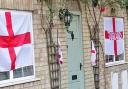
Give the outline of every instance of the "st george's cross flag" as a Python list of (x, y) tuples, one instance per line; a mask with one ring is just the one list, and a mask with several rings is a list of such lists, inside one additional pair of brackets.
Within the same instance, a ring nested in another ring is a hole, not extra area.
[(91, 60), (92, 66), (96, 66), (96, 49), (95, 49), (93, 41), (91, 41)]
[(62, 50), (59, 38), (57, 38), (57, 51), (56, 55), (58, 64), (62, 64), (63, 63)]
[(11, 11), (0, 11), (0, 71), (7, 71), (14, 70), (14, 69), (26, 66), (32, 65), (33, 63), (33, 49), (31, 36), (32, 34), (32, 14), (28, 12)]
[(122, 54), (124, 51), (124, 41), (123, 43), (124, 39), (123, 35), (124, 27), (124, 23), (123, 18), (111, 17), (104, 17), (104, 23), (105, 37), (105, 54), (108, 55), (115, 55), (116, 56)]

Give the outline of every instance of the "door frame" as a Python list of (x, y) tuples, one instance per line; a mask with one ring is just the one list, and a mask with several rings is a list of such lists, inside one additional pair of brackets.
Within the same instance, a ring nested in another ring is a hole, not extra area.
[[(82, 20), (81, 12), (79, 11), (69, 11), (74, 15), (79, 16), (79, 30), (81, 31), (79, 31), (81, 35), (80, 37), (81, 39), (82, 50), (83, 49), (83, 32), (82, 33), (83, 29)], [(80, 89), (85, 89), (85, 79), (84, 68), (84, 50), (83, 50), (82, 51), (82, 57), (83, 59), (81, 59), (82, 63), (83, 66), (81, 71), (83, 74), (82, 73), (83, 77), (82, 79), (81, 77), (81, 82), (84, 82), (80, 84), (82, 84), (82, 86), (80, 86)], [(69, 83), (69, 78), (68, 80)], [(67, 76), (69, 77), (69, 75)], [(67, 38), (67, 40), (68, 40), (68, 39)], [(68, 57), (67, 58), (68, 60)], [(68, 85), (69, 87), (69, 84)]]

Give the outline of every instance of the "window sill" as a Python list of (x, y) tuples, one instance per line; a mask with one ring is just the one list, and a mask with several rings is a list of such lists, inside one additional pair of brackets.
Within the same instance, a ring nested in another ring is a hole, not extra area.
[(120, 65), (124, 64), (128, 64), (128, 62), (116, 62), (118, 63), (114, 63), (106, 64), (105, 67), (110, 67)]
[(15, 81), (7, 83), (0, 84), (0, 88), (5, 87), (11, 86), (14, 85), (22, 84), (31, 82), (40, 81), (40, 78), (30, 78), (32, 79), (28, 79), (20, 81)]

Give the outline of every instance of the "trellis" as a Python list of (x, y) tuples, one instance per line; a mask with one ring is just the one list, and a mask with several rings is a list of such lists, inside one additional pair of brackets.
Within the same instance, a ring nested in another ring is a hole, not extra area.
[[(58, 47), (58, 43), (57, 45), (53, 40), (53, 34), (52, 30), (54, 26), (53, 20), (53, 16), (54, 12), (52, 6), (53, 0), (39, 0), (41, 3), (41, 19), (42, 17), (41, 22), (41, 24), (43, 29), (45, 33), (46, 39), (47, 52), (48, 62), (49, 69), (50, 85), (51, 89), (60, 89), (61, 87), (61, 72), (59, 62), (58, 64), (56, 57), (57, 59), (56, 55), (56, 51)], [(49, 12), (47, 15), (47, 16), (43, 14), (43, 3), (44, 3), (46, 4), (48, 8), (48, 12)], [(43, 23), (44, 19), (44, 17), (46, 21), (44, 21), (48, 23), (45, 24)], [(57, 33), (58, 35), (58, 32)]]

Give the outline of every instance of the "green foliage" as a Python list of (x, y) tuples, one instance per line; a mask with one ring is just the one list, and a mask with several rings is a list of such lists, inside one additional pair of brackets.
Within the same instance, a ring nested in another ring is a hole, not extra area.
[(126, 6), (128, 6), (128, 0), (124, 0), (125, 7)]
[(112, 4), (114, 4), (118, 5), (122, 8), (126, 8), (128, 5), (128, 0), (111, 0), (110, 4), (112, 1)]

